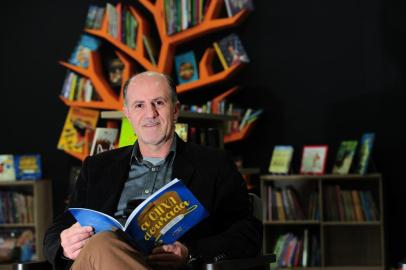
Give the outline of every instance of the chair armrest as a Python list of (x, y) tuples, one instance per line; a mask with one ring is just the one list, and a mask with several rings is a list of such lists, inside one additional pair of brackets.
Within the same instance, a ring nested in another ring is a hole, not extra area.
[(270, 268), (270, 264), (275, 261), (276, 257), (274, 254), (267, 254), (260, 256), (251, 258), (237, 259), (223, 260), (218, 262), (212, 263), (204, 263), (202, 269), (205, 270), (232, 270), (245, 269), (249, 269), (257, 267), (267, 267), (264, 269), (268, 269)]
[(51, 264), (46, 261), (32, 261), (34, 262), (15, 263), (14, 262), (12, 270), (51, 270), (52, 268)]

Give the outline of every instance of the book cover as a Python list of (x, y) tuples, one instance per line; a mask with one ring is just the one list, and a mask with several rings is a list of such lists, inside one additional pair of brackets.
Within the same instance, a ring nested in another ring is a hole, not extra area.
[(42, 179), (42, 173), (41, 156), (38, 154), (33, 154), (31, 155), (14, 155), (14, 162), (17, 180), (37, 180)]
[(244, 63), (248, 63), (250, 61), (246, 52), (239, 37), (235, 34), (231, 34), (218, 41), (218, 46), (221, 53), (223, 55), (228, 67), (244, 62)]
[(146, 50), (149, 61), (150, 60), (152, 65), (156, 66), (157, 64), (156, 57), (157, 59), (157, 52), (155, 47), (150, 37), (145, 35), (142, 36), (143, 40), (144, 46)]
[(98, 154), (106, 151), (114, 149), (114, 145), (116, 141), (118, 133), (118, 129), (114, 128), (96, 128), (95, 134), (93, 140), (90, 155)]
[(14, 164), (14, 160), (13, 155), (0, 155), (0, 181), (11, 181), (16, 180), (15, 169)]
[(249, 10), (254, 10), (254, 6), (252, 0), (225, 0), (226, 8), (228, 16), (229, 17), (231, 17), (238, 13), (240, 11), (244, 9)]
[(344, 175), (349, 173), (358, 142), (356, 141), (342, 141), (340, 145), (335, 162), (334, 164), (332, 173), (335, 174), (339, 174)]
[(280, 145), (276, 145), (273, 151), (271, 160), (268, 171), (271, 173), (280, 174), (287, 174), (289, 171), (292, 158), (294, 149), (292, 146)]
[(176, 72), (179, 83), (180, 84), (198, 80), (199, 77), (198, 72), (198, 68), (196, 62), (195, 55), (193, 51), (188, 51), (188, 52), (176, 55), (174, 59), (175, 63)]
[(93, 51), (97, 50), (101, 43), (99, 39), (89, 35), (82, 35), (80, 39), (69, 60), (69, 63), (78, 66), (85, 68), (87, 68), (89, 64), (90, 54)]
[(326, 145), (321, 145), (317, 146), (304, 146), (303, 151), (301, 166), (300, 173), (303, 174), (323, 174), (325, 170), (325, 166), (327, 155), (328, 146)]
[(358, 154), (358, 161), (357, 166), (355, 172), (359, 174), (364, 174), (367, 172), (369, 163), (369, 159), (371, 158), (371, 154), (374, 141), (375, 137), (375, 133), (364, 133), (362, 137), (360, 142), (360, 146)]
[(187, 142), (188, 140), (188, 124), (186, 123), (176, 123), (175, 126), (175, 131), (177, 134), (183, 141)]
[(94, 210), (81, 208), (70, 208), (69, 210), (81, 226), (93, 226), (95, 233), (103, 231), (109, 231), (115, 228), (120, 229), (127, 233), (131, 238), (136, 246), (141, 250), (148, 253), (156, 246), (164, 244), (170, 244), (174, 242), (195, 225), (208, 216), (208, 213), (187, 187), (178, 179), (174, 179), (157, 191), (144, 201), (131, 213), (124, 226), (114, 218), (103, 213)]
[(137, 137), (131, 125), (131, 124), (127, 118), (123, 118), (122, 121), (121, 125), (119, 138), (118, 147), (122, 147), (126, 146), (133, 145), (137, 139)]
[(68, 113), (58, 144), (57, 148), (61, 150), (70, 151), (76, 153), (85, 153), (86, 149), (86, 130), (94, 130), (99, 116), (99, 111), (95, 110), (81, 108), (75, 107), (71, 107)]

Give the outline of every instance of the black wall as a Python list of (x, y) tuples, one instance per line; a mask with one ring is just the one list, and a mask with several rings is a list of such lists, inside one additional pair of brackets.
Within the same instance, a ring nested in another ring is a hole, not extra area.
[[(227, 147), (237, 154), (243, 154), (245, 166), (260, 166), (264, 174), (267, 169), (272, 149), (275, 144), (294, 144), (298, 157), (304, 144), (329, 144), (330, 159), (334, 159), (336, 148), (342, 139), (357, 139), (366, 131), (375, 132), (377, 137), (373, 157), (376, 170), (384, 174), (385, 216), (388, 264), (392, 265), (406, 256), (402, 245), (406, 240), (405, 200), (403, 196), (405, 185), (404, 173), (406, 136), (403, 128), (405, 116), (405, 43), (401, 40), (405, 33), (405, 24), (402, 15), (403, 7), (393, 1), (368, 0), (313, 1), (257, 0), (255, 12), (237, 30), (252, 61), (235, 80), (245, 86), (242, 92), (235, 96), (236, 101), (246, 106), (263, 107), (266, 111), (251, 134), (244, 142), (231, 144)], [(58, 98), (66, 71), (56, 61), (67, 59), (81, 34), (89, 1), (48, 1), (11, 1), (3, 4), (0, 18), (2, 33), (1, 47), (0, 112), (1, 118), (0, 153), (41, 153), (43, 160), (44, 176), (53, 180), (55, 213), (62, 211), (70, 165), (79, 163), (55, 148), (68, 109)], [(298, 163), (297, 159), (293, 167), (297, 171)]]

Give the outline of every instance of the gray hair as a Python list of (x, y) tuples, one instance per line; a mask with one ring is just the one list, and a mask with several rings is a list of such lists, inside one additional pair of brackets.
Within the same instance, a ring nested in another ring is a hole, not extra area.
[(176, 85), (173, 80), (170, 76), (162, 73), (151, 71), (145, 71), (132, 76), (125, 82), (123, 90), (124, 101), (124, 105), (127, 106), (127, 100), (126, 98), (129, 85), (132, 81), (134, 79), (139, 76), (143, 75), (152, 76), (159, 76), (165, 79), (166, 82), (169, 88), (170, 92), (171, 101), (175, 104), (178, 102), (178, 97), (176, 91)]

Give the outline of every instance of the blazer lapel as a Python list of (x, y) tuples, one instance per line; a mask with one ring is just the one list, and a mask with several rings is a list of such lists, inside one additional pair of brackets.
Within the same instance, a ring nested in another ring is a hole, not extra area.
[(183, 181), (184, 184), (187, 185), (190, 183), (192, 177), (195, 170), (195, 167), (189, 155), (187, 147), (184, 141), (181, 139), (176, 135), (177, 142), (177, 146), (176, 154), (173, 167), (173, 177), (171, 178), (177, 178)]

